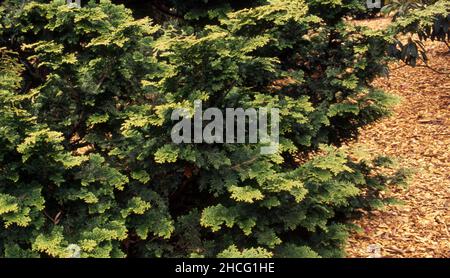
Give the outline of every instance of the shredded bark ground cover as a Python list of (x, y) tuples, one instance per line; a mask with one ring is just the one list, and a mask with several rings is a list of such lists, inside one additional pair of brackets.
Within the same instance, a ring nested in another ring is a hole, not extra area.
[[(360, 138), (353, 145), (362, 145), (372, 153), (396, 158), (400, 165), (412, 170), (413, 174), (407, 188), (397, 188), (387, 194), (400, 200), (403, 204), (396, 206), (390, 206), (381, 211), (376, 211), (369, 213), (355, 223), (362, 227), (362, 231), (351, 236), (346, 250), (349, 257), (368, 257), (371, 252), (367, 249), (379, 248), (381, 257), (450, 257), (450, 93), (450, 51), (444, 43), (427, 41), (425, 45), (428, 50), (429, 66), (439, 72), (434, 71), (422, 65), (414, 68), (397, 64), (391, 65), (390, 76), (376, 80), (375, 85), (401, 98), (401, 103), (395, 108), (392, 116), (362, 129)], [(375, 19), (367, 23), (367, 25), (380, 26)], [(387, 20), (382, 19), (382, 24)]]

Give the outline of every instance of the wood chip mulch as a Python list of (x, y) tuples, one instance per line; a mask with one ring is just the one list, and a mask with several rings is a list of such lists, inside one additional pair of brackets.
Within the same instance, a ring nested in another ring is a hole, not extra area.
[(411, 169), (414, 174), (407, 188), (397, 188), (387, 194), (400, 200), (403, 204), (396, 206), (390, 206), (383, 210), (369, 213), (355, 223), (362, 227), (363, 231), (352, 235), (348, 242), (346, 250), (348, 257), (369, 257), (374, 248), (379, 250), (379, 257), (450, 257), (450, 93), (450, 52), (446, 45), (441, 42), (426, 42), (426, 46), (429, 51), (429, 65), (441, 73), (436, 72), (423, 66), (398, 68), (400, 64), (392, 65), (390, 76), (376, 80), (374, 85), (402, 98), (401, 104), (396, 107), (392, 116), (362, 129), (360, 138), (353, 145), (362, 145), (372, 153), (397, 158), (401, 166)]

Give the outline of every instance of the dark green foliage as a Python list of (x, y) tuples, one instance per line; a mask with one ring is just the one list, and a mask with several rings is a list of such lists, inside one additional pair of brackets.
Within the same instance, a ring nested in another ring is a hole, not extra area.
[(190, 24), (201, 25), (212, 22), (217, 22), (218, 18), (224, 17), (226, 13), (234, 10), (253, 7), (266, 2), (265, 0), (114, 0), (111, 2), (118, 4), (123, 4), (128, 8), (132, 9), (135, 16), (140, 17), (150, 16), (157, 21), (160, 22), (182, 19), (189, 22)]
[[(447, 43), (450, 39), (450, 3), (446, 0), (433, 0), (413, 1), (407, 0), (405, 1), (394, 1), (382, 8), (382, 12), (386, 14), (393, 14), (394, 21), (387, 32), (394, 37), (393, 41), (388, 50), (390, 55), (402, 61), (408, 65), (415, 66), (420, 59), (426, 64), (427, 62), (426, 50), (422, 41), (430, 39), (440, 41)], [(403, 43), (398, 39), (398, 35), (408, 35), (409, 39), (407, 43)], [(416, 34), (418, 39), (413, 39)]]
[[(0, 255), (4, 257), (67, 257), (79, 252), (81, 257), (231, 257), (296, 257), (341, 256), (349, 226), (343, 221), (357, 210), (378, 207), (389, 201), (381, 198), (379, 193), (402, 180), (403, 173), (385, 177), (381, 168), (390, 166), (384, 158), (373, 161), (332, 146), (357, 136), (357, 128), (387, 115), (393, 98), (369, 86), (371, 80), (384, 72), (386, 39), (383, 34), (345, 23), (340, 12), (324, 21), (320, 12), (309, 12), (307, 2), (275, 0), (265, 5), (225, 12), (203, 28), (186, 26), (187, 22), (167, 23), (163, 27), (152, 24), (148, 19), (133, 20), (131, 11), (107, 1), (91, 2), (80, 9), (67, 7), (62, 0), (47, 4), (34, 2), (2, 11), (0, 37), (0, 225)], [(275, 107), (280, 109), (280, 149), (275, 155), (259, 155), (259, 144), (172, 144), (169, 133), (174, 124), (169, 115), (176, 108), (191, 108), (195, 99), (202, 99), (204, 107)], [(346, 3), (341, 11), (350, 9)]]

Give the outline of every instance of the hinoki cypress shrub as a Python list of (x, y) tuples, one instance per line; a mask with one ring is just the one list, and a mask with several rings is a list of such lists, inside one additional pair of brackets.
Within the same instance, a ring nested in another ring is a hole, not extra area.
[[(345, 13), (338, 13), (334, 20), (322, 19), (320, 13), (310, 13), (304, 0), (274, 0), (256, 7), (229, 11), (212, 25), (192, 28), (182, 23), (157, 26), (147, 18), (135, 20), (128, 9), (108, 2), (91, 3), (79, 9), (66, 6), (64, 1), (53, 1), (49, 4), (32, 1), (23, 6), (3, 6), (0, 24), (0, 256), (5, 257), (271, 257), (318, 257), (343, 256), (342, 248), (350, 228), (345, 220), (358, 210), (382, 206), (388, 201), (379, 192), (402, 181), (402, 171), (386, 177), (381, 169), (390, 165), (389, 159), (379, 158), (373, 161), (334, 147), (357, 136), (357, 128), (387, 115), (394, 99), (370, 86), (370, 81), (385, 71), (385, 39), (381, 33), (354, 26), (342, 20)], [(249, 107), (280, 108), (280, 149), (275, 155), (259, 155), (259, 144), (172, 144), (170, 134), (175, 123), (169, 118), (175, 108), (192, 109), (194, 100), (202, 100), (204, 108)]]

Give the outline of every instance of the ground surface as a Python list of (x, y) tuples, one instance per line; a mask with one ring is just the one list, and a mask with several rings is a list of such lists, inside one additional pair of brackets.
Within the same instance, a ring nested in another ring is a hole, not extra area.
[[(355, 145), (364, 145), (370, 152), (397, 158), (400, 165), (413, 170), (414, 174), (408, 188), (404, 189), (399, 188), (388, 194), (402, 201), (403, 205), (389, 207), (382, 211), (376, 211), (366, 215), (355, 223), (363, 227), (362, 232), (353, 234), (348, 243), (347, 250), (348, 257), (367, 257), (369, 245), (380, 247), (382, 257), (450, 257), (450, 94), (450, 54), (446, 45), (439, 42), (426, 42), (429, 53), (429, 66), (443, 73), (438, 73), (424, 67), (405, 67), (391, 71), (389, 78), (382, 78), (375, 81), (375, 85), (393, 94), (401, 97), (402, 103), (395, 108), (394, 115), (361, 130), (361, 135)], [(387, 22), (384, 18), (380, 21), (368, 21), (366, 25), (381, 26)], [(391, 65), (392, 69), (398, 68), (399, 64)]]

